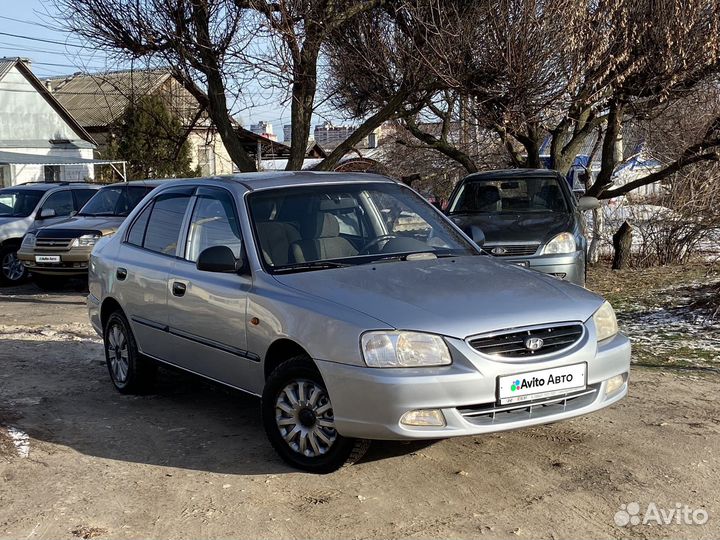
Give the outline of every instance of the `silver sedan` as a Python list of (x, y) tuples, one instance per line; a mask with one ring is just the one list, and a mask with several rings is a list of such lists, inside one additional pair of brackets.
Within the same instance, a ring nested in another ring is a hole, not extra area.
[(371, 439), (430, 439), (495, 432), (561, 420), (596, 411), (623, 398), (627, 392), (631, 345), (618, 329), (612, 307), (600, 297), (577, 286), (523, 268), (507, 266), (486, 255), (447, 218), (410, 189), (380, 175), (291, 172), (187, 180), (165, 183), (141, 202), (113, 237), (100, 239), (90, 258), (89, 314), (94, 327), (103, 337), (111, 381), (121, 393), (147, 391), (158, 364), (169, 364), (262, 398), (263, 425), (274, 448), (290, 465), (316, 472), (328, 472), (361, 457)]

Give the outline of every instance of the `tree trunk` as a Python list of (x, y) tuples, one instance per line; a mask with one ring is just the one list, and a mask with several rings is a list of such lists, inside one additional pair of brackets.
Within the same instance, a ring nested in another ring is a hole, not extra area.
[(599, 259), (599, 245), (602, 238), (602, 234), (604, 226), (604, 217), (603, 208), (601, 207), (593, 210), (593, 221), (592, 236), (588, 251), (587, 261), (591, 264), (596, 264)]
[(623, 104), (614, 99), (610, 103), (606, 130), (603, 140), (601, 158), (601, 168), (593, 186), (587, 193), (587, 195), (597, 197), (612, 184), (612, 176), (618, 162), (617, 158), (618, 140), (621, 136), (623, 115)]
[(632, 241), (632, 227), (626, 220), (613, 237), (614, 257), (612, 267), (613, 270), (619, 270), (627, 268), (630, 262)]
[(319, 44), (308, 38), (302, 49), (300, 59), (294, 67), (294, 79), (292, 87), (291, 118), (292, 129), (291, 134), (291, 151), (286, 170), (301, 170), (304, 162), (311, 128), (313, 109), (317, 84), (317, 61), (319, 53)]

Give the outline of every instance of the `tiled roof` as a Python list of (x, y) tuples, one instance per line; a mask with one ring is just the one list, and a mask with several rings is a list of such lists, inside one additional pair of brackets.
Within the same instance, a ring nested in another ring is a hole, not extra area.
[(47, 79), (46, 82), (51, 86), (54, 97), (85, 127), (105, 127), (117, 120), (134, 97), (152, 94), (171, 76), (167, 70), (138, 70), (99, 74), (79, 74), (66, 77)]

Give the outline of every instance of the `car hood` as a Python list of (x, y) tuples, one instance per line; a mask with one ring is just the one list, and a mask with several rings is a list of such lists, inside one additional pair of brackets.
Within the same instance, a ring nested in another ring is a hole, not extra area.
[(487, 244), (511, 242), (545, 243), (560, 232), (573, 232), (574, 216), (566, 213), (534, 212), (532, 213), (506, 213), (486, 214), (456, 214), (449, 217), (466, 233), (470, 236), (471, 226), (475, 225), (483, 231)]
[(101, 216), (93, 217), (77, 216), (65, 221), (41, 228), (37, 233), (39, 237), (68, 237), (66, 238), (78, 237), (84, 234), (97, 234), (106, 235), (115, 232), (126, 218), (119, 216)]
[(394, 328), (422, 331), (460, 338), (475, 334), (516, 327), (568, 321), (586, 321), (602, 305), (602, 298), (584, 289), (542, 274), (493, 260), (488, 256), (469, 256), (426, 261), (402, 261), (371, 264), (274, 276), (280, 283), (306, 293), (367, 314)]
[(27, 217), (11, 217), (0, 217), (0, 242), (1, 242), (9, 238), (21, 238), (26, 232), (30, 222), (31, 218)]

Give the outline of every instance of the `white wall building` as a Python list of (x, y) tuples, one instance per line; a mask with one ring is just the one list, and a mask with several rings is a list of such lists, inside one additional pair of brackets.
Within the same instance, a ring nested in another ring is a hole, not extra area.
[(0, 63), (0, 187), (38, 181), (80, 181), (94, 178), (94, 168), (93, 151), (96, 145), (93, 139), (52, 95), (45, 86), (31, 71), (28, 61), (18, 58), (1, 58)]

